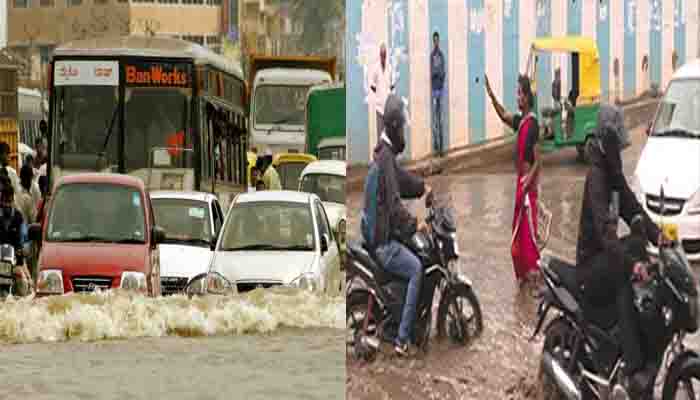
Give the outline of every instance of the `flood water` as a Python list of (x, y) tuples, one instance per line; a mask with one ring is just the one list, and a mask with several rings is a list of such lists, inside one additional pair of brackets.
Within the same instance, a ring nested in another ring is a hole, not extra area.
[[(395, 358), (390, 347), (371, 364), (352, 360), (347, 360), (348, 376), (347, 397), (353, 399), (539, 399), (541, 395), (537, 376), (542, 345), (542, 336), (530, 341), (536, 322), (536, 302), (530, 294), (519, 292), (514, 281), (510, 247), (514, 185), (513, 163), (503, 163), (483, 169), (445, 173), (427, 180), (436, 194), (450, 197), (456, 212), (462, 272), (472, 280), (481, 305), (485, 326), (482, 336), (466, 347), (456, 347), (447, 343), (432, 342), (428, 353), (410, 361)], [(584, 182), (587, 168), (575, 162), (576, 150), (568, 149), (544, 157), (540, 196), (552, 214), (551, 235), (545, 251), (570, 260), (574, 260)], [(628, 175), (632, 173), (646, 139), (641, 128), (631, 131), (633, 144), (623, 152), (624, 169)], [(361, 201), (361, 193), (351, 193), (349, 199), (351, 236), (357, 237), (359, 230), (357, 224)], [(424, 214), (424, 205), (414, 201), (410, 206), (420, 219)], [(691, 348), (700, 349), (700, 342), (696, 336), (685, 339)]]
[(0, 305), (0, 373), (3, 383), (0, 387), (0, 398), (63, 399), (151, 399), (156, 398), (179, 399), (281, 398), (316, 399), (343, 398), (345, 382), (344, 348), (345, 304), (343, 297), (327, 298), (296, 290), (278, 289), (257, 291), (224, 297), (212, 296), (190, 299), (184, 296), (152, 298), (116, 291), (86, 295), (73, 295), (36, 299), (9, 300)]

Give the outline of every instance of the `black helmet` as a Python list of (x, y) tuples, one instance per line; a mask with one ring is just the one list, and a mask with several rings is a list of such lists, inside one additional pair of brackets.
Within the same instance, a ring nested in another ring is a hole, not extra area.
[(386, 100), (384, 112), (384, 127), (387, 136), (392, 143), (392, 147), (396, 154), (402, 153), (405, 148), (404, 128), (406, 121), (405, 105), (402, 99), (398, 96), (394, 94), (390, 94)]
[(624, 184), (624, 175), (622, 169), (621, 151), (627, 144), (626, 131), (624, 125), (624, 118), (621, 108), (611, 105), (605, 104), (600, 107), (598, 117), (598, 125), (595, 131), (593, 138), (589, 141), (591, 146), (588, 150), (593, 153), (598, 153), (605, 168), (608, 173), (611, 186), (613, 190), (621, 190)]

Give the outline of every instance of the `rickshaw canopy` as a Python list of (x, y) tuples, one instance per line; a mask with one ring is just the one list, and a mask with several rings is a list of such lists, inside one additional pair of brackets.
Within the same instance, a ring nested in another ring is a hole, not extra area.
[(578, 53), (579, 57), (579, 102), (584, 103), (598, 101), (600, 96), (601, 90), (599, 54), (595, 39), (579, 36), (563, 36), (561, 37), (551, 37), (541, 38), (534, 40), (532, 46), (533, 50), (541, 52)]

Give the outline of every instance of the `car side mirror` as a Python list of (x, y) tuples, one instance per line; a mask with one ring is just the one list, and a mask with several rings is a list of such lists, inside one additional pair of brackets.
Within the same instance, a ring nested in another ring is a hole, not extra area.
[(28, 230), (28, 237), (30, 241), (33, 241), (38, 242), (41, 240), (42, 232), (42, 228), (41, 224), (38, 223), (34, 223), (29, 225)]
[(153, 244), (156, 245), (163, 243), (165, 240), (165, 231), (162, 227), (158, 226), (154, 226), (152, 232), (152, 236)]
[(327, 234), (323, 234), (321, 237), (321, 252), (322, 254), (326, 253), (329, 249), (329, 238)]

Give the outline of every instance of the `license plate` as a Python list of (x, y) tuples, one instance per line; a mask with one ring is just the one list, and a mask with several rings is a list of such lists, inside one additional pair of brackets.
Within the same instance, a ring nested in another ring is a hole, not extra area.
[(678, 225), (673, 223), (665, 223), (661, 224), (661, 229), (666, 237), (671, 240), (674, 241), (678, 241), (679, 235)]

